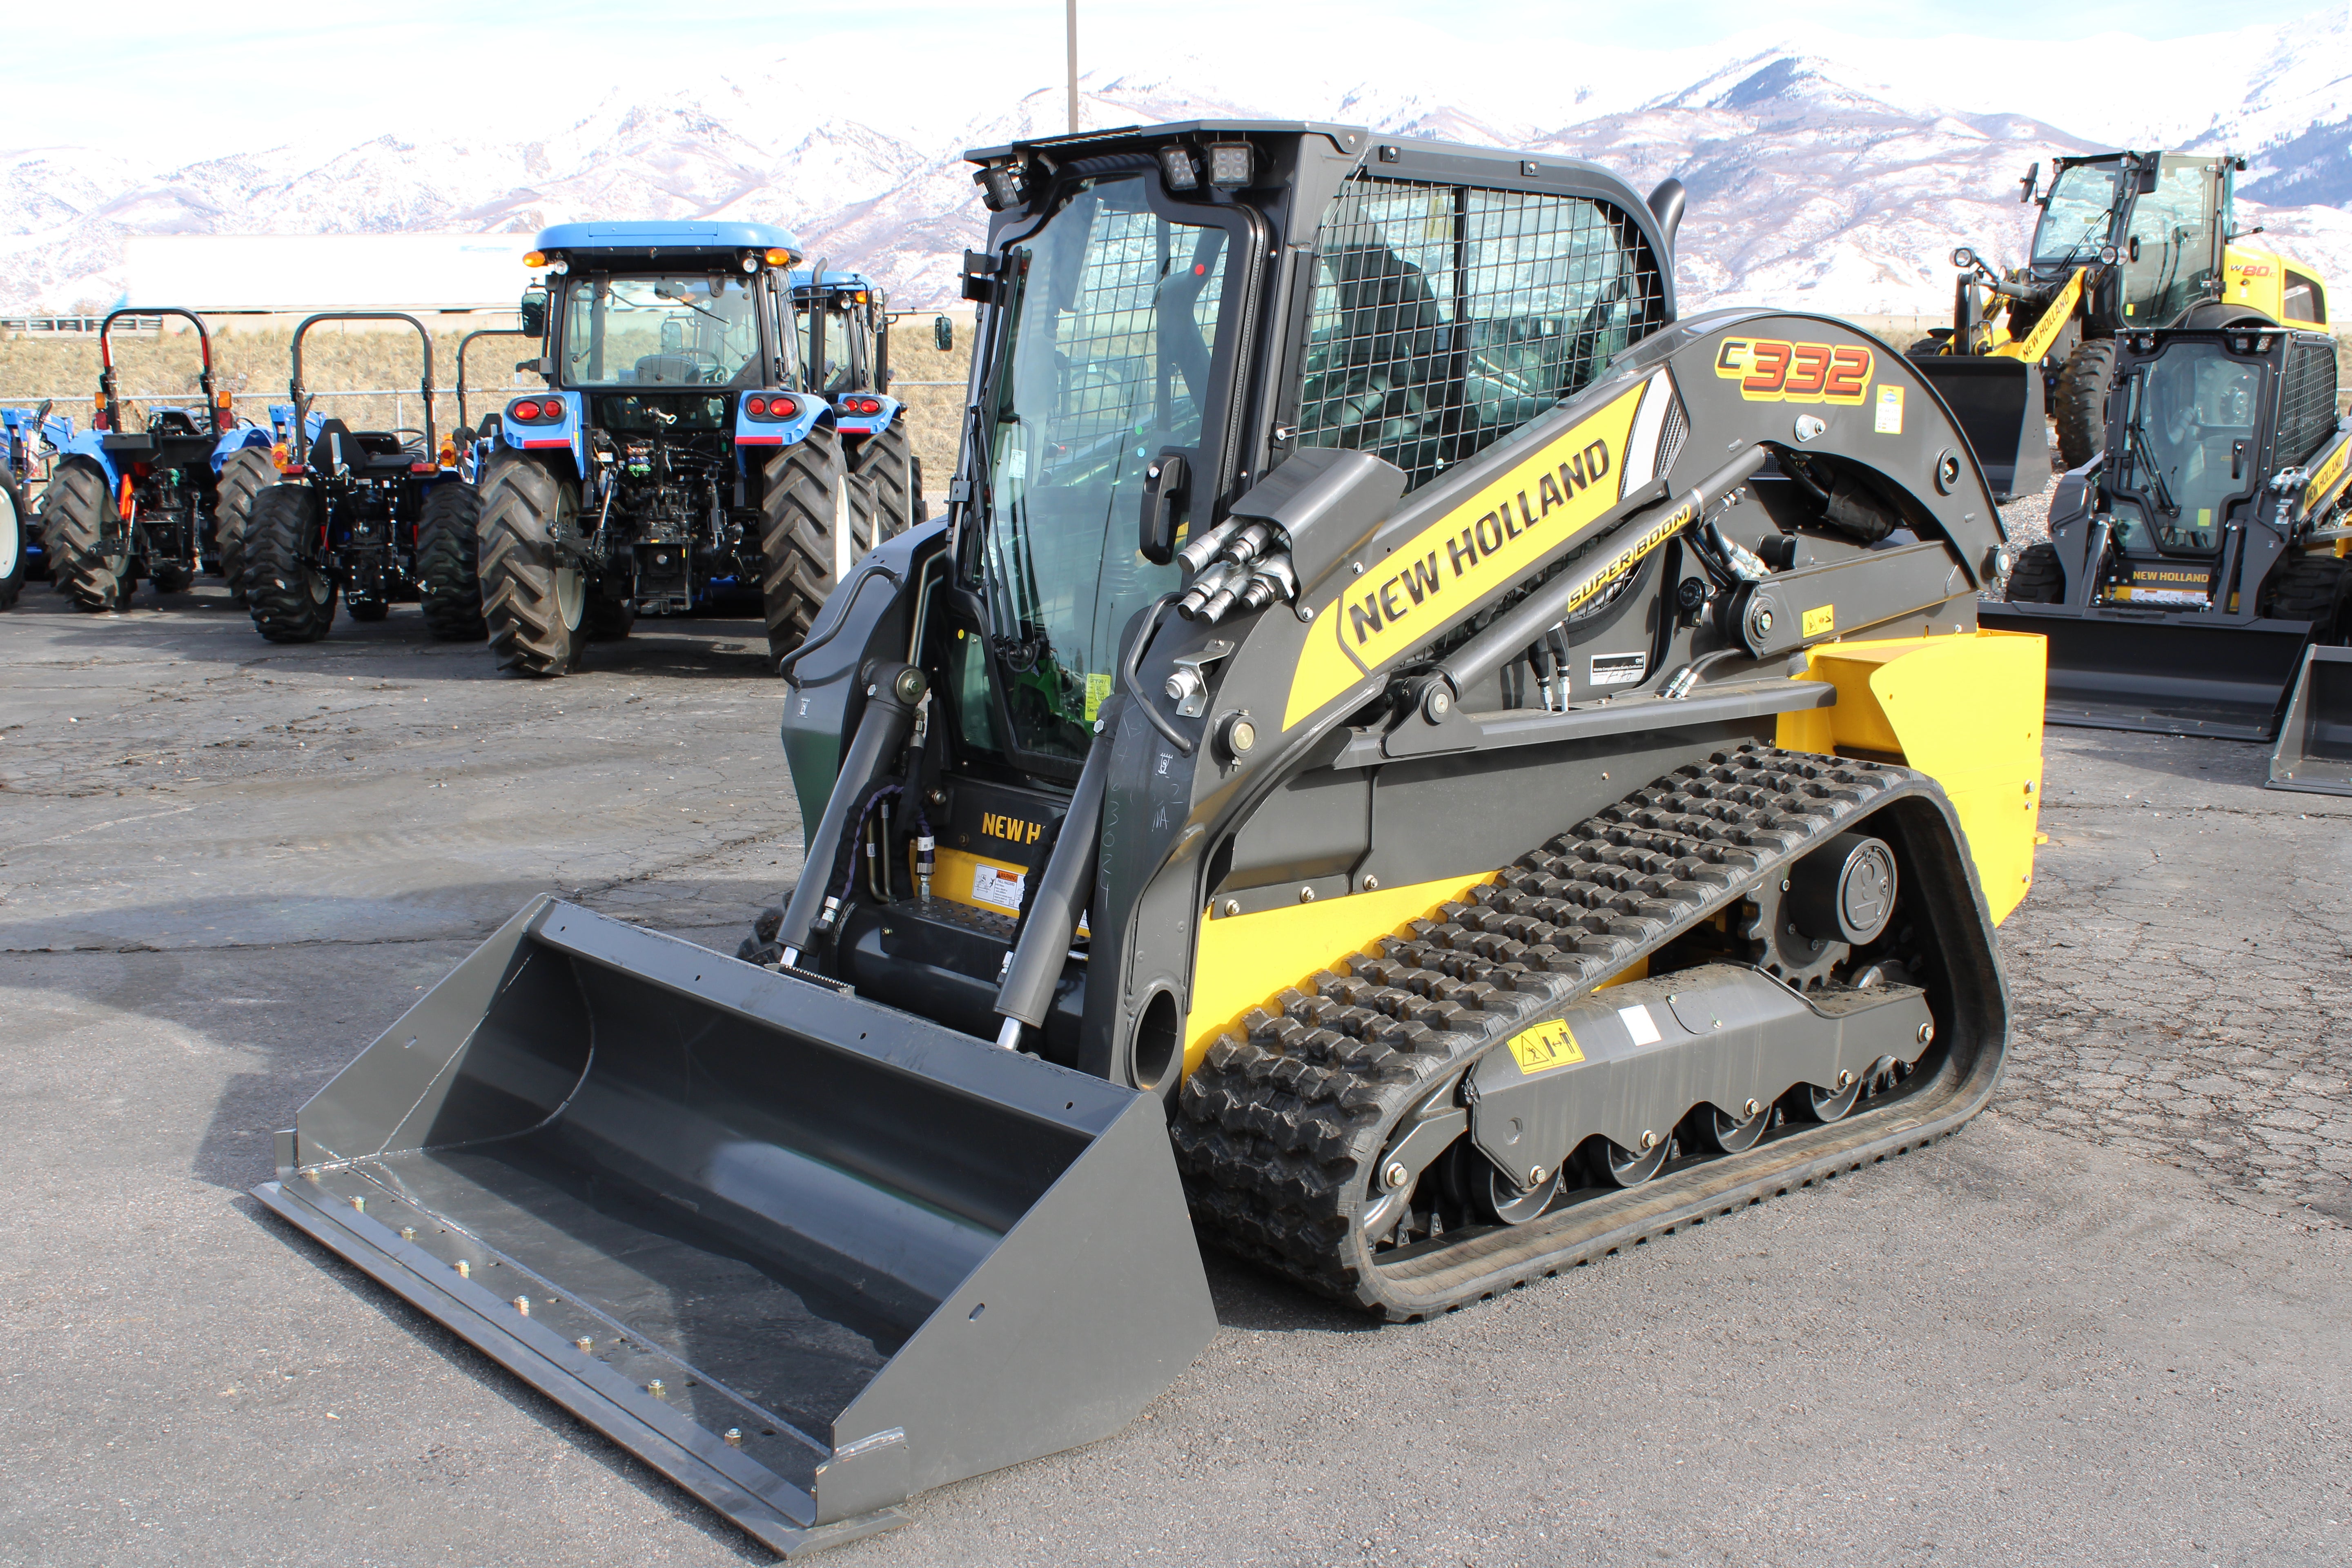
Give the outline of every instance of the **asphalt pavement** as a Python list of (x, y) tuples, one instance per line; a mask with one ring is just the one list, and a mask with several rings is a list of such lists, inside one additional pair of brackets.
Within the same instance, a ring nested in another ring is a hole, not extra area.
[[(1375, 1327), (1214, 1253), (1209, 1269), (1223, 1328), (1209, 1351), (1140, 1420), (1106, 1442), (918, 1498), (906, 1528), (838, 1551), (840, 1568), (903, 1563), (2294, 1564), (2352, 1561), (2352, 802), (2263, 792), (2259, 747), (2053, 731), (2036, 888), (2001, 935), (2019, 1024), (2012, 1068), (1991, 1110), (1958, 1137), (1424, 1325)], [(754, 621), (649, 622), (560, 683), (499, 678), (483, 647), (433, 644), (412, 607), (302, 648), (268, 646), (213, 587), (118, 616), (84, 616), (37, 585), (0, 627), (0, 1185), (10, 1224), (0, 1262), (0, 1563), (667, 1564), (764, 1560), (735, 1529), (260, 1209), (246, 1190), (271, 1174), (271, 1134), (320, 1083), (499, 922), (541, 890), (726, 951), (797, 866), (799, 822), (776, 742), (780, 699)]]

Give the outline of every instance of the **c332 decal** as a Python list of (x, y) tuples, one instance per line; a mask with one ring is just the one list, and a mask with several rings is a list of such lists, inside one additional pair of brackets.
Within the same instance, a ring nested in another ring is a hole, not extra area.
[(1718, 378), (1738, 381), (1743, 400), (1860, 405), (1871, 382), (1874, 355), (1866, 347), (1733, 337), (1723, 340), (1713, 366)]

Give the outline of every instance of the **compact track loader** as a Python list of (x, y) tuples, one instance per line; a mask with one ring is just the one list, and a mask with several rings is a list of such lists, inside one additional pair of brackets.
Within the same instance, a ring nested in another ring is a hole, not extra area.
[(2103, 447), (2119, 332), (2175, 326), (2216, 327), (2248, 319), (2324, 328), (2328, 321), (2326, 286), (2314, 268), (2249, 242), (2251, 234), (2237, 227), (2233, 183), (2245, 160), (2228, 154), (2123, 151), (2055, 160), (2048, 192), (2038, 195), (2039, 163), (2020, 182), (2021, 200), (2041, 205), (2028, 263), (1998, 275), (1969, 247), (1956, 249), (1955, 322), (1911, 350), (1948, 400), (1975, 445), (2000, 499), (2039, 492), (2049, 481), (2045, 417), (2053, 416), (2063, 467), (2078, 468)]
[[(2337, 416), (2337, 350), (2330, 335), (2253, 321), (2223, 331), (2156, 330), (2120, 337), (2102, 452), (2061, 480), (2050, 510), (2051, 540), (2024, 549), (2005, 587), (2007, 603), (1983, 607), (1982, 624), (2049, 638), (2048, 721), (2063, 724), (2266, 741), (2278, 733), (2283, 710), (2310, 648), (2333, 649), (2352, 639), (2352, 578), (2343, 556), (2352, 482), (2352, 423)], [(2303, 722), (2331, 723), (2326, 675)]]
[(1950, 1133), (1986, 1102), (2010, 1034), (1992, 927), (2028, 890), (2038, 797), (2042, 642), (1979, 628), (1975, 595), (2004, 563), (2000, 517), (1951, 415), (1899, 353), (1834, 320), (1750, 310), (1678, 319), (1671, 279), (1679, 185), (1643, 197), (1600, 168), (1319, 125), (1196, 122), (1022, 143), (971, 154), (993, 218), (965, 285), (980, 306), (975, 395), (947, 520), (892, 538), (856, 564), (787, 665), (783, 740), (807, 827), (803, 874), (748, 963), (545, 898), (523, 910), (303, 1109), (260, 1195), (278, 1213), (783, 1552), (894, 1524), (912, 1492), (1116, 1432), (1200, 1353), (1215, 1327), (1194, 1235), (1383, 1319), (1420, 1320)]

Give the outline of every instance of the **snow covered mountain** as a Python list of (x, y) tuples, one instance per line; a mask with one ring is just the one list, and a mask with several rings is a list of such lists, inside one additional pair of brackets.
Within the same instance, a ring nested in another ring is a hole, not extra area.
[[(1685, 303), (1770, 303), (1851, 312), (1937, 312), (1948, 308), (1952, 244), (2013, 258), (2032, 226), (2015, 184), (2029, 163), (2100, 145), (2227, 147), (2248, 154), (2246, 223), (2337, 279), (2352, 270), (2352, 15), (2337, 14), (2185, 40), (2100, 39), (2072, 47), (2133, 83), (2133, 91), (2018, 104), (2007, 72), (1951, 72), (1948, 60), (2000, 47), (1983, 39), (1894, 45), (1818, 34), (1678, 52), (1595, 51), (1579, 81), (1558, 76), (1490, 119), (1446, 60), (1425, 61), (1415, 80), (1316, 79), (1259, 64), (1158, 59), (1149, 71), (1095, 72), (1087, 79), (1086, 121), (1107, 126), (1209, 115), (1315, 116), (1369, 125), (1386, 136), (1435, 136), (1589, 158), (1622, 171), (1641, 189), (1671, 174), (1692, 189), (1679, 260)], [(124, 236), (160, 233), (525, 232), (575, 217), (729, 216), (776, 222), (801, 233), (811, 253), (877, 272), (904, 305), (953, 299), (960, 254), (985, 227), (961, 149), (1061, 129), (1065, 100), (1055, 87), (961, 118), (950, 102), (926, 103), (929, 128), (862, 122), (811, 103), (782, 66), (771, 73), (647, 100), (616, 93), (546, 141), (376, 139), (341, 151), (289, 146), (170, 167), (72, 145), (0, 152), (0, 310), (68, 310), (117, 300)], [(1688, 84), (1664, 95), (1643, 90), (1664, 79)]]

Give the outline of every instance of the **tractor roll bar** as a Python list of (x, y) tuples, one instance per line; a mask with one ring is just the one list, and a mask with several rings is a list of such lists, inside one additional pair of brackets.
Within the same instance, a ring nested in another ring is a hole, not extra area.
[(456, 365), (458, 425), (460, 428), (470, 428), (467, 402), (466, 356), (468, 346), (480, 338), (490, 336), (520, 336), (537, 339), (538, 335), (520, 329), (480, 329), (467, 333), (461, 338), (457, 352)]
[(304, 392), (301, 353), (304, 336), (313, 325), (329, 321), (394, 321), (406, 322), (417, 331), (424, 347), (421, 391), (425, 408), (425, 448), (429, 458), (437, 455), (433, 411), (434, 387), (433, 374), (434, 346), (428, 331), (415, 316), (398, 311), (329, 311), (312, 314), (297, 325), (290, 350), (291, 377), (289, 389), (296, 410), (290, 437), (293, 461), (307, 464), (307, 416), (310, 400)]
[(97, 414), (105, 429), (120, 432), (120, 416), (115, 374), (110, 353), (110, 330), (116, 320), (127, 316), (176, 316), (189, 321), (198, 333), (201, 357), (200, 386), (217, 435), (230, 428), (226, 412), (215, 401), (208, 330), (203, 319), (192, 310), (174, 307), (147, 308), (126, 307), (110, 311), (102, 321), (100, 334), (101, 378)]

